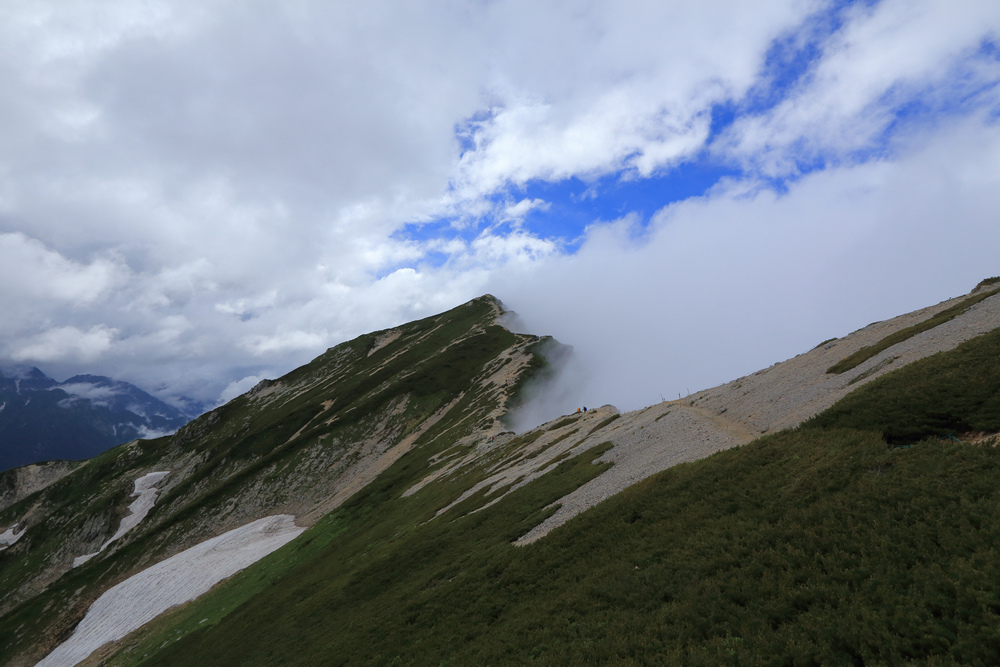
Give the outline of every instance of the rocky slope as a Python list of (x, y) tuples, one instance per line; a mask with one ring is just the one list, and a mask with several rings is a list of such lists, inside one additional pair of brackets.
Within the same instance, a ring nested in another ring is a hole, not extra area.
[[(574, 445), (581, 451), (603, 440), (615, 444), (601, 459), (615, 464), (608, 471), (561, 500), (558, 511), (519, 540), (520, 544), (532, 541), (594, 504), (634, 483), (678, 463), (699, 459), (715, 452), (752, 441), (763, 434), (795, 426), (833, 405), (848, 393), (893, 370), (942, 351), (951, 350), (966, 341), (1000, 327), (1000, 294), (993, 290), (987, 298), (971, 306), (952, 319), (887, 348), (850, 371), (835, 375), (826, 370), (842, 359), (962, 303), (969, 297), (958, 297), (936, 305), (873, 324), (840, 339), (828, 341), (810, 351), (747, 376), (676, 401), (663, 402), (625, 415), (597, 430)], [(580, 428), (598, 419), (597, 415), (589, 413)]]

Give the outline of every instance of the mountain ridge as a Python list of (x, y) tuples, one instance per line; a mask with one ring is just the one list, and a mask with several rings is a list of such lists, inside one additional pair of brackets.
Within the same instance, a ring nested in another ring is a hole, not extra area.
[[(311, 511), (325, 511), (370, 481), (420, 440), (435, 436), (435, 429), (467, 434), (502, 430), (498, 422), (521, 374), (541, 364), (530, 351), (538, 337), (512, 333), (494, 324), (503, 311), (494, 297), (481, 297), (448, 313), (354, 339), (330, 349), (309, 364), (266, 383), (185, 425), (174, 436), (130, 443), (105, 453), (42, 491), (27, 515), (18, 516), (18, 502), (5, 511), (20, 526), (26, 524), (25, 536), (5, 553), (27, 557), (34, 550), (49, 554), (43, 568), (0, 568), (0, 614), (34, 598), (54, 581), (83, 577), (138, 541), (146, 542), (141, 550), (133, 548), (124, 571), (120, 564), (98, 576), (101, 581), (88, 601), (60, 601), (57, 590), (42, 596), (55, 605), (45, 617), (56, 628), (71, 628), (100, 590), (192, 545), (273, 513), (292, 513), (311, 523)], [(73, 570), (72, 559), (98, 550), (114, 531), (134, 480), (155, 468), (172, 470), (161, 486), (158, 501), (142, 524), (84, 565)], [(37, 543), (47, 524), (68, 522), (75, 528), (39, 549)], [(278, 465), (295, 471), (275, 478)], [(54, 629), (49, 636), (60, 636), (65, 630)]]
[[(0, 662), (29, 665), (67, 638), (93, 602), (114, 585), (125, 584), (151, 566), (254, 521), (285, 514), (307, 529), (303, 536), (231, 579), (215, 592), (171, 612), (129, 636), (114, 637), (97, 655), (116, 664), (138, 664), (136, 653), (161, 645), (163, 628), (176, 628), (164, 646), (237, 631), (239, 615), (266, 613), (255, 601), (265, 592), (256, 581), (295, 586), (293, 571), (328, 571), (327, 551), (355, 578), (320, 586), (339, 600), (338, 587), (402, 576), (418, 563), (434, 561), (425, 539), (442, 544), (479, 524), (494, 526), (489, 539), (531, 550), (543, 538), (601, 502), (660, 478), (666, 470), (728, 449), (734, 452), (829, 408), (854, 391), (939, 353), (947, 354), (1000, 328), (1000, 295), (993, 293), (950, 319), (891, 346), (843, 374), (825, 373), (832, 362), (956, 306), (964, 296), (881, 322), (724, 385), (622, 415), (613, 405), (567, 415), (515, 435), (504, 421), (526, 385), (547, 367), (539, 352), (551, 338), (513, 333), (498, 325), (504, 314), (503, 304), (488, 294), (440, 315), (362, 336), (337, 346), (280, 379), (264, 381), (245, 394), (189, 423), (173, 436), (123, 445), (61, 476), (40, 491), (0, 509), (0, 527), (19, 536), (0, 555)], [(157, 486), (158, 497), (144, 520), (88, 563), (72, 569), (72, 559), (95, 550), (117, 530), (135, 481), (154, 470), (171, 470)], [(403, 562), (393, 549), (412, 541), (418, 553)], [(154, 653), (178, 661), (175, 650)], [(370, 567), (364, 554), (379, 554)]]

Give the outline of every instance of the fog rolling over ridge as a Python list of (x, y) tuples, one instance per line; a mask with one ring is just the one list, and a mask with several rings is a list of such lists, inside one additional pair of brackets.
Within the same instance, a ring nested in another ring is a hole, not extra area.
[[(571, 413), (586, 405), (586, 372), (579, 358), (575, 355), (572, 347), (550, 338), (541, 342), (535, 351), (545, 360), (546, 366), (522, 387), (511, 410), (504, 418), (504, 423), (518, 434), (561, 415)], [(517, 333), (528, 333), (519, 329)]]
[[(710, 196), (674, 204), (657, 213), (647, 226), (633, 215), (589, 226), (575, 253), (492, 276), (489, 289), (520, 315), (529, 331), (543, 332), (574, 348), (584, 389), (578, 400), (632, 409), (718, 384), (804, 352), (831, 336), (842, 336), (875, 321), (964, 293), (984, 277), (999, 274), (1000, 227), (990, 209), (1000, 206), (1000, 193), (988, 179), (942, 177), (931, 188), (920, 175), (936, 165), (993, 163), (973, 147), (984, 138), (966, 127), (948, 131), (902, 153), (900, 161), (850, 165), (807, 175), (785, 193), (720, 187)], [(940, 223), (960, 217), (957, 229)], [(1000, 145), (995, 136), (987, 141), (995, 151)], [(973, 202), (991, 202), (980, 209)]]

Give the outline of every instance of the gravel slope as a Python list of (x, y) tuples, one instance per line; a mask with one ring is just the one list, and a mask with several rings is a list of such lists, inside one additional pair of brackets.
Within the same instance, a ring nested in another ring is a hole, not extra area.
[(963, 300), (964, 296), (871, 325), (788, 360), (717, 387), (701, 391), (679, 401), (669, 401), (627, 414), (579, 442), (573, 449), (581, 450), (608, 440), (615, 445), (601, 459), (615, 463), (609, 470), (558, 501), (559, 507), (555, 514), (518, 540), (517, 544), (529, 544), (584, 510), (640, 480), (679, 463), (703, 458), (717, 451), (744, 444), (765, 433), (792, 427), (829, 407), (852, 390), (892, 370), (935, 353), (952, 349), (969, 339), (1000, 327), (1000, 293), (980, 302), (958, 317), (891, 347), (848, 372), (838, 375), (826, 374), (826, 369), (863, 347), (873, 345), (890, 334), (923, 321)]

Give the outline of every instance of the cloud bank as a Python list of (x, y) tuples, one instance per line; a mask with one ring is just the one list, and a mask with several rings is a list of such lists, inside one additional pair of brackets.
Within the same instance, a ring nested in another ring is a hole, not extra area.
[[(874, 161), (810, 173), (781, 195), (768, 188), (747, 190), (745, 182), (723, 184), (706, 197), (680, 202), (661, 210), (645, 229), (632, 217), (591, 226), (579, 251), (515, 275), (497, 276), (496, 291), (516, 306), (528, 329), (545, 331), (574, 346), (579, 367), (568, 384), (577, 389), (552, 408), (558, 414), (580, 405), (612, 404), (636, 408), (713, 386), (811, 349), (822, 340), (970, 291), (990, 269), (996, 275), (1000, 230), (995, 213), (1000, 207), (1000, 193), (993, 179), (1000, 177), (1000, 126), (985, 131), (977, 118), (908, 148), (894, 160)], [(940, 167), (958, 163), (965, 166), (942, 177)]]
[[(165, 398), (183, 394), (213, 404), (296, 366), (349, 337), (444, 310), (489, 290), (521, 313), (531, 331), (553, 335), (577, 349), (580, 394), (563, 400), (631, 408), (723, 381), (807, 349), (823, 338), (963, 292), (997, 270), (1000, 88), (1000, 8), (994, 3), (772, 1), (759, 3), (710, 2), (684, 7), (645, 2), (341, 3), (218, 2), (62, 3), (37, 0), (0, 7), (0, 334), (0, 358), (43, 365), (50, 375), (96, 372), (130, 381)], [(704, 174), (705, 185), (676, 194), (683, 173)]]

